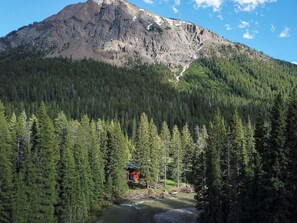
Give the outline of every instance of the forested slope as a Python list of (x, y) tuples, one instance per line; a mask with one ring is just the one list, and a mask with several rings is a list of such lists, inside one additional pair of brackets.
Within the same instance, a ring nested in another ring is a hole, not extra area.
[(143, 112), (154, 118), (158, 127), (163, 121), (167, 121), (171, 129), (175, 123), (180, 126), (187, 121), (192, 131), (197, 123), (201, 124), (206, 123), (211, 119), (216, 108), (220, 109), (226, 119), (230, 120), (230, 111), (236, 108), (246, 121), (249, 114), (254, 121), (256, 112), (267, 107), (276, 93), (281, 92), (285, 95), (291, 91), (297, 81), (297, 66), (284, 62), (273, 60), (266, 61), (253, 59), (244, 54), (226, 58), (218, 58), (200, 59), (194, 62), (183, 78), (177, 84), (172, 71), (160, 65), (151, 66), (147, 65), (136, 65), (128, 68), (120, 68), (110, 65), (90, 60), (74, 61), (70, 59), (55, 58), (51, 59), (41, 57), (37, 54), (27, 53), (19, 53), (15, 51), (7, 55), (3, 55), (0, 59), (0, 98), (5, 104), (9, 115), (13, 109), (19, 114), (24, 110), (29, 114), (33, 114), (42, 100), (46, 102), (50, 116), (54, 117), (62, 109), (69, 117), (77, 118), (84, 114), (94, 118), (103, 118), (119, 120), (124, 130), (131, 133), (133, 126), (133, 120)]
[(296, 86), (297, 80), (297, 66), (290, 63), (269, 58), (256, 58), (254, 53), (250, 54), (246, 53), (239, 53), (235, 51), (230, 56), (222, 57), (203, 58), (195, 61), (186, 72), (185, 76), (181, 79), (180, 88), (182, 91), (193, 92), (206, 92), (214, 97), (219, 97), (218, 101), (222, 101), (225, 104), (231, 103), (239, 105), (245, 104), (248, 105), (260, 105), (264, 103), (270, 103), (277, 93), (282, 93), (286, 95)]

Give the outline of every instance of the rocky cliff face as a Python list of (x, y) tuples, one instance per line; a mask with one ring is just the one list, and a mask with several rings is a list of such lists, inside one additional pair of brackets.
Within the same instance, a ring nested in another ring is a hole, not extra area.
[(30, 25), (22, 28), (9, 34), (5, 37), (0, 39), (0, 52), (12, 48), (20, 46), (27, 46), (36, 48), (44, 52), (47, 57), (54, 57), (61, 56), (76, 59), (91, 58), (97, 60), (114, 64), (121, 66), (132, 60), (138, 60), (149, 63), (162, 63), (175, 70), (180, 65), (184, 67), (196, 58), (209, 55), (211, 47), (226, 44), (232, 44), (221, 37), (203, 28), (189, 22), (165, 18), (139, 8), (125, 0), (89, 0), (86, 2), (68, 6), (57, 14), (52, 16), (41, 22)]

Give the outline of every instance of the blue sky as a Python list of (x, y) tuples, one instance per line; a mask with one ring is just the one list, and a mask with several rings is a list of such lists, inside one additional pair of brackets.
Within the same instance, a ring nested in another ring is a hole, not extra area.
[[(132, 3), (140, 7), (156, 13), (162, 16), (190, 21), (208, 29), (232, 41), (243, 43), (253, 48), (263, 52), (275, 58), (282, 59), (291, 62), (297, 62), (297, 0), (128, 0)], [(67, 5), (79, 2), (83, 2), (85, 0), (29, 0), (25, 1), (17, 0), (2, 0), (0, 3), (0, 36), (4, 36), (11, 31), (35, 21), (40, 21), (57, 12)]]

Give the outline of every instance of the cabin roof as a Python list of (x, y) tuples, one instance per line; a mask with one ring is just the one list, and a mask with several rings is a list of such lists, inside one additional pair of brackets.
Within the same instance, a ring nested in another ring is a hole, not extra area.
[(139, 170), (140, 169), (138, 165), (134, 164), (128, 164), (128, 169), (138, 169)]

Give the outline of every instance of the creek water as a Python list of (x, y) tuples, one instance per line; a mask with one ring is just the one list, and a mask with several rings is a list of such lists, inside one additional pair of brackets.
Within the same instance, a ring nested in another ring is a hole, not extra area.
[(176, 209), (193, 208), (195, 204), (194, 197), (194, 193), (179, 193), (173, 197), (154, 199), (131, 200), (118, 205), (113, 205), (107, 208), (102, 215), (97, 223), (153, 223), (155, 215), (172, 209)]

